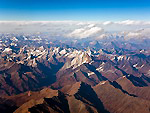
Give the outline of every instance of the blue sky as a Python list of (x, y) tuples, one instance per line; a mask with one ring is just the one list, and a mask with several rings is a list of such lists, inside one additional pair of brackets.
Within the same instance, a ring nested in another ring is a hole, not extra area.
[(106, 21), (111, 20), (109, 21), (128, 20), (126, 19), (135, 20), (150, 20), (150, 0), (0, 0), (0, 20), (35, 20), (42, 21), (47, 20), (45, 21), (52, 20), (73, 20), (98, 21)]

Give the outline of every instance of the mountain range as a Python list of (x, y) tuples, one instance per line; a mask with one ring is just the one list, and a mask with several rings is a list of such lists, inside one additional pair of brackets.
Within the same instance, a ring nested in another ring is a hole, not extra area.
[[(4, 113), (44, 113), (54, 112), (59, 113), (103, 113), (149, 113), (150, 111), (150, 52), (148, 44), (142, 47), (143, 43), (128, 42), (123, 42), (115, 40), (113, 41), (105, 41), (82, 39), (75, 42), (73, 40), (69, 41), (65, 40), (43, 39), (31, 36), (30, 37), (20, 36), (12, 36), (13, 34), (8, 37), (1, 37), (0, 52), (0, 110)], [(149, 43), (147, 40), (144, 44)]]

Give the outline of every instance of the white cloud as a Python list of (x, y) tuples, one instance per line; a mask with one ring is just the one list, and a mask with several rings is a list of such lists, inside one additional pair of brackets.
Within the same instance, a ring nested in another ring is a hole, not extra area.
[(98, 40), (105, 39), (111, 36), (108, 34), (102, 34), (97, 37), (95, 38)]
[(11, 32), (16, 33), (21, 32), (28, 33), (43, 32), (48, 32), (52, 34), (58, 34), (63, 35), (61, 34), (65, 33), (70, 30), (75, 29), (74, 26), (79, 22), (75, 21), (0, 21), (0, 32), (7, 32), (7, 33)]
[(136, 37), (140, 35), (141, 35), (141, 33), (129, 32), (127, 36), (130, 37)]
[(150, 22), (148, 21), (144, 21), (130, 20), (127, 20), (123, 21), (115, 22), (116, 24), (127, 25), (150, 25)]
[(110, 21), (105, 21), (107, 22), (103, 22), (103, 25), (110, 25), (114, 23)]
[(89, 26), (82, 28), (76, 29), (70, 33), (66, 35), (68, 36), (66, 37), (79, 38), (86, 38), (91, 36), (98, 35), (98, 34), (103, 32), (104, 30), (103, 29), (99, 27), (95, 27), (95, 25), (94, 24), (90, 24)]
[(133, 39), (146, 39), (150, 38), (150, 28), (145, 28), (147, 29), (142, 29), (130, 32), (129, 31), (125, 37), (126, 40)]
[(89, 24), (88, 27), (91, 28), (95, 26), (95, 24)]

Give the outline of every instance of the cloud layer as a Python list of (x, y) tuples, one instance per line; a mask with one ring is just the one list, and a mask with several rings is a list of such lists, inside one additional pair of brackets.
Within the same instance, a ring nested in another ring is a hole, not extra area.
[(130, 20), (126, 20), (124, 21), (120, 21), (114, 22), (110, 21), (100, 22), (88, 22), (76, 21), (0, 21), (0, 33), (33, 33), (40, 32), (49, 33), (50, 36), (53, 37), (76, 38), (74, 39), (90, 38), (98, 40), (112, 38), (118, 36), (116, 37), (121, 37), (123, 36), (125, 40), (134, 39), (132, 38), (141, 39), (149, 38), (150, 34), (150, 21), (138, 21)]

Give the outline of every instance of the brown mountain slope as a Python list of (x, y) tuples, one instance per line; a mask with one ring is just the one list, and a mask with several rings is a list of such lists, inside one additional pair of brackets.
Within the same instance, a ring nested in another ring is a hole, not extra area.
[(125, 77), (122, 77), (116, 80), (116, 81), (122, 88), (123, 89), (127, 91), (128, 93), (133, 94), (141, 98), (148, 100), (150, 100), (150, 87), (149, 86), (145, 87), (142, 87), (134, 86), (132, 82)]
[(108, 82), (104, 82), (106, 83), (96, 85), (94, 88), (94, 90), (103, 103), (106, 108), (112, 113), (143, 113), (141, 112), (145, 113), (149, 113), (150, 111), (150, 101), (148, 101), (138, 98), (139, 97), (130, 96), (127, 94), (122, 92), (121, 90), (114, 87)]
[[(22, 93), (31, 90), (36, 91), (34, 90), (39, 90), (43, 87), (47, 86), (55, 82), (56, 77), (55, 76), (55, 72), (59, 67), (58, 65), (56, 69), (56, 66), (48, 62), (40, 62), (36, 61), (37, 65), (36, 67), (28, 66), (24, 64), (20, 64), (13, 62), (7, 61), (3, 61), (2, 63), (1, 61), (0, 78), (0, 96), (8, 95), (12, 95)], [(54, 68), (52, 68), (49, 66), (47, 65), (50, 65)], [(46, 64), (47, 63), (49, 64)]]
[[(105, 81), (101, 82), (92, 88), (91, 86), (87, 84), (82, 82), (78, 82), (72, 85), (68, 85), (63, 88), (62, 89), (62, 90), (57, 93), (56, 92), (58, 91), (50, 90), (48, 91), (49, 97), (44, 95), (41, 99), (42, 101), (36, 98), (32, 99), (29, 101), (25, 103), (19, 108), (14, 112), (16, 113), (27, 113), (27, 111), (31, 112), (32, 113), (36, 113), (34, 112), (40, 113), (44, 112), (44, 113), (48, 112), (65, 113), (77, 113), (75, 112), (83, 113), (81, 112), (89, 113), (93, 112), (94, 113), (109, 113), (107, 112), (116, 113), (149, 113), (150, 111), (150, 101), (133, 96), (126, 93), (119, 89), (114, 87), (113, 83), (108, 81)], [(45, 89), (44, 92), (46, 91)]]

